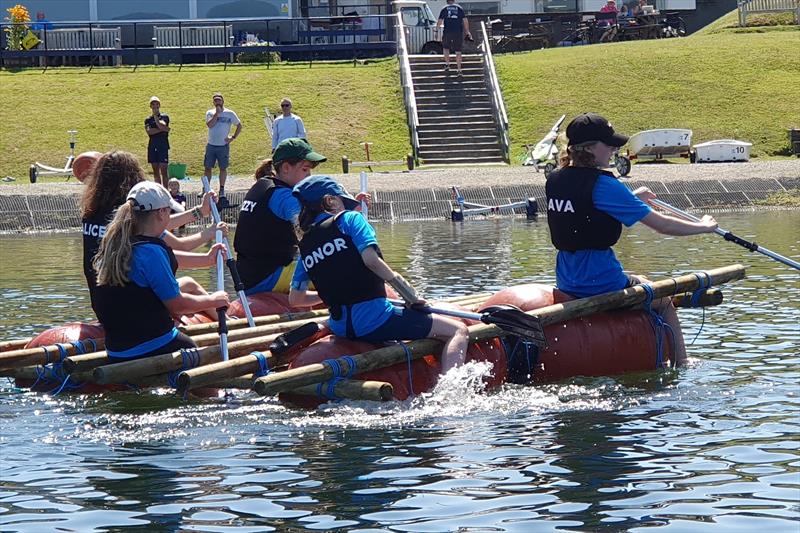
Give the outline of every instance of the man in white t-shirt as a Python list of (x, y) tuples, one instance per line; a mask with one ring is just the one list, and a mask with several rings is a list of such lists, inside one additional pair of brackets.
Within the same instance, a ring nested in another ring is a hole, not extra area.
[[(221, 93), (215, 93), (212, 98), (214, 107), (206, 112), (205, 118), (208, 129), (208, 142), (206, 146), (204, 159), (205, 175), (210, 180), (214, 166), (218, 164), (219, 168), (219, 178), (220, 186), (218, 204), (220, 208), (229, 207), (224, 188), (229, 164), (230, 143), (241, 133), (242, 125), (236, 113), (230, 109), (224, 107), (224, 99)], [(230, 134), (231, 128), (235, 124), (234, 134)]]
[(302, 119), (298, 116), (292, 113), (292, 101), (288, 98), (284, 98), (281, 102), (282, 115), (276, 118), (273, 122), (272, 149), (274, 153), (277, 146), (283, 141), (290, 138), (297, 138), (306, 139), (306, 133)]

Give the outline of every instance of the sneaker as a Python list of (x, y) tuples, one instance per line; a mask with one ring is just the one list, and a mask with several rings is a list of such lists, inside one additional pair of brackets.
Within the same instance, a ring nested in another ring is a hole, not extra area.
[(463, 71), (459, 70), (457, 72), (457, 77), (460, 78), (462, 77), (462, 72)]
[(444, 68), (444, 72), (447, 73), (450, 71), (450, 66), (449, 64), (445, 64)]
[(226, 196), (222, 195), (223, 196), (219, 196), (217, 203), (217, 208), (220, 209), (224, 209), (230, 207), (230, 205)]

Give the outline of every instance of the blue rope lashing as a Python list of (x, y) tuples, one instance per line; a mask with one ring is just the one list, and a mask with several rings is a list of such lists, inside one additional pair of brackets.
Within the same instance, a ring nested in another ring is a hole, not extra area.
[(183, 371), (199, 366), (200, 360), (200, 351), (195, 347), (193, 348), (185, 348), (180, 350), (182, 359), (182, 367), (167, 374), (168, 382), (171, 387), (175, 389), (178, 389), (177, 376)]
[(266, 355), (259, 351), (255, 351), (250, 354), (255, 356), (259, 366), (258, 370), (254, 373), (256, 377), (261, 377), (265, 376), (271, 372)]
[(357, 364), (356, 360), (350, 355), (345, 356), (341, 357), (348, 365), (348, 370), (344, 377), (348, 379), (352, 377), (355, 373), (356, 368)]
[(50, 393), (52, 396), (56, 396), (64, 390), (68, 390), (77, 388), (81, 385), (76, 383), (74, 384), (70, 384), (71, 375), (67, 374), (58, 389)]
[[(43, 366), (36, 366), (35, 369), (36, 375), (36, 379), (30, 387), (32, 391), (36, 386), (42, 379), (46, 379), (45, 374), (46, 366), (42, 365)], [(47, 353), (46, 349), (44, 353)]]
[(641, 284), (646, 293), (646, 297), (644, 303), (644, 309), (650, 315), (651, 323), (655, 337), (656, 349), (656, 368), (662, 368), (664, 363), (663, 358), (663, 345), (662, 334), (665, 329), (672, 335), (673, 347), (675, 346), (675, 339), (673, 330), (664, 320), (662, 316), (651, 307), (655, 296), (652, 286), (645, 284)]
[(85, 353), (84, 347), (82, 342), (80, 341), (74, 341), (70, 343), (74, 349), (76, 354), (77, 355), (81, 355)]
[(339, 360), (333, 359), (327, 359), (323, 361), (323, 364), (327, 364), (330, 368), (332, 373), (332, 378), (342, 377), (342, 371), (341, 366), (338, 361)]
[(704, 295), (711, 286), (712, 282), (710, 277), (707, 272), (700, 273), (693, 273), (698, 281), (698, 287), (692, 294), (690, 299), (690, 303), (691, 307), (698, 307), (700, 298)]
[[(699, 298), (712, 286), (712, 281), (707, 272), (694, 273), (698, 281), (698, 288), (692, 294), (690, 302), (692, 307), (699, 307)], [(702, 315), (701, 324), (693, 339), (689, 345), (693, 345), (699, 336), (703, 329), (705, 320), (705, 306), (702, 309)]]
[(87, 339), (83, 342), (88, 342), (91, 344), (92, 348), (91, 352), (96, 352), (97, 350), (97, 344), (95, 340), (93, 339)]
[(411, 396), (415, 396), (415, 393), (413, 385), (412, 364), (412, 355), (410, 350), (406, 344), (402, 342), (398, 342), (403, 349), (406, 355), (407, 365), (408, 369), (409, 389)]

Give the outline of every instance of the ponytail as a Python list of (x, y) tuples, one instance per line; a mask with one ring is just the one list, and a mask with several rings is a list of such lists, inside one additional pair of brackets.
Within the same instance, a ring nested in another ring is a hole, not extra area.
[(275, 170), (273, 164), (272, 159), (265, 159), (260, 163), (255, 172), (255, 179), (257, 180), (261, 178), (275, 178)]
[(129, 281), (129, 275), (132, 252), (131, 238), (136, 235), (144, 220), (156, 211), (141, 212), (133, 210), (133, 200), (124, 203), (118, 208), (112, 221), (108, 225), (97, 252), (93, 259), (92, 264), (97, 274), (97, 285), (122, 286)]

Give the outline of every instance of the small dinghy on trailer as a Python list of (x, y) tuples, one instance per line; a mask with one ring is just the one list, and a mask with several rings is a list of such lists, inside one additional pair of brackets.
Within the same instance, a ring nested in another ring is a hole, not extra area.
[(615, 165), (621, 176), (627, 176), (631, 168), (631, 161), (652, 159), (656, 160), (676, 158), (681, 157), (690, 159), (691, 146), (693, 131), (688, 129), (653, 129), (639, 132), (631, 136), (627, 144), (628, 148), (626, 155), (617, 155)]

